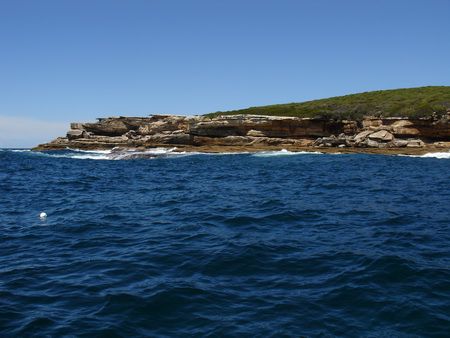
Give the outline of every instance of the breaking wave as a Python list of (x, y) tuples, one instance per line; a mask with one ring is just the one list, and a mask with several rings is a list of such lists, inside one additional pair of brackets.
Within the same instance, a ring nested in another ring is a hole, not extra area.
[(431, 158), (446, 159), (450, 159), (450, 152), (438, 152), (436, 153), (428, 153), (421, 156), (418, 157)]
[(285, 156), (290, 156), (310, 154), (323, 154), (319, 152), (313, 152), (301, 151), (297, 152), (289, 151), (285, 149), (283, 149), (279, 151), (266, 151), (254, 153), (252, 156), (257, 157), (266, 157)]
[(58, 151), (33, 151), (28, 153), (34, 156), (42, 156), (54, 158), (65, 158), (87, 160), (122, 160), (135, 159), (154, 158), (175, 157), (184, 156), (188, 154), (193, 154), (195, 153), (178, 152), (174, 151), (178, 148), (156, 148), (143, 151), (140, 151), (132, 149), (126, 150), (118, 150), (114, 149), (110, 150), (88, 150), (70, 149)]
[(399, 156), (404, 156), (420, 158), (429, 158), (446, 159), (450, 159), (450, 152), (433, 152), (431, 153), (427, 153), (423, 155), (401, 155)]

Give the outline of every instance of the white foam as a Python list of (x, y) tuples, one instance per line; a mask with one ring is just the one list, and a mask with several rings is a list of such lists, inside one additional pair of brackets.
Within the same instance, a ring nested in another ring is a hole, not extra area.
[(429, 153), (422, 155), (416, 157), (429, 158), (448, 159), (450, 159), (450, 152), (437, 152), (435, 153)]
[(75, 159), (79, 159), (86, 160), (84, 159), (99, 160), (111, 160), (111, 158), (109, 158), (105, 155), (103, 155), (99, 154), (101, 155), (78, 155), (60, 156), (53, 156), (56, 157), (62, 157)]
[(178, 153), (173, 151), (177, 149), (175, 146), (174, 148), (157, 148), (151, 149), (144, 151), (137, 151), (136, 149), (118, 150), (89, 150), (71, 149), (67, 149), (67, 152), (61, 153), (57, 151), (55, 152), (33, 152), (33, 154), (49, 157), (61, 158), (65, 158), (85, 160), (116, 160), (125, 159), (131, 155), (157, 155), (174, 154), (171, 156), (176, 156), (175, 154), (182, 155), (186, 153)]
[(429, 158), (446, 159), (450, 159), (450, 151), (448, 152), (436, 152), (428, 153), (421, 155), (407, 155), (401, 154), (397, 156), (400, 156), (406, 157), (425, 158)]
[(111, 160), (115, 160), (128, 159), (133, 156), (137, 156), (142, 155), (143, 159), (147, 155), (150, 159), (152, 156), (159, 157), (166, 157), (163, 155), (169, 155), (172, 157), (185, 154), (183, 153), (173, 152), (177, 149), (176, 147), (170, 148), (164, 148), (160, 147), (158, 148), (154, 148), (143, 151), (139, 151), (135, 149), (119, 150), (113, 151), (109, 154), (107, 154), (107, 158)]
[(285, 156), (302, 155), (309, 154), (323, 154), (319, 152), (311, 152), (303, 151), (295, 152), (289, 151), (285, 149), (283, 149), (279, 151), (266, 151), (255, 153), (251, 156), (258, 157), (266, 157)]
[(82, 159), (101, 160), (109, 160), (111, 159), (106, 156), (108, 154), (96, 153), (92, 153), (88, 152), (81, 154), (77, 152), (71, 152), (69, 153), (62, 154), (56, 153), (41, 153), (41, 155), (49, 157), (60, 158)]
[(72, 149), (67, 149), (76, 152), (86, 153), (101, 154), (108, 154), (112, 152), (112, 150), (90, 150)]

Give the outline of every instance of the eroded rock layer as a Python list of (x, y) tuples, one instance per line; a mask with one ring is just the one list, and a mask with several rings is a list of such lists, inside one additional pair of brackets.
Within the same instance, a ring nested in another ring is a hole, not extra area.
[(220, 115), (213, 118), (202, 116), (154, 115), (150, 117), (112, 117), (101, 119), (95, 123), (72, 123), (70, 129), (65, 137), (60, 137), (49, 143), (39, 145), (35, 150), (54, 150), (67, 148), (86, 149), (110, 149), (115, 147), (132, 148), (150, 148), (160, 146), (231, 146), (263, 148), (265, 146), (280, 146), (355, 147), (421, 147), (425, 142), (450, 141), (450, 120), (448, 114), (439, 118), (435, 116), (428, 118), (382, 118), (366, 117), (360, 127), (356, 121), (339, 121), (322, 119), (255, 115)]

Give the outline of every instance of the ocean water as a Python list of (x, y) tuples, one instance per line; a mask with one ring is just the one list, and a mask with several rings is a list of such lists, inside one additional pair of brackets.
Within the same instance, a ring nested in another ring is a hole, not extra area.
[[(177, 154), (170, 150), (158, 149), (152, 152), (139, 154), (77, 151), (33, 152), (22, 150), (0, 150), (0, 336), (5, 337), (221, 337), (414, 337), (449, 336), (450, 330), (450, 153), (443, 153), (418, 157), (359, 154), (333, 154), (275, 152), (235, 154)], [(48, 217), (38, 217), (44, 211)]]

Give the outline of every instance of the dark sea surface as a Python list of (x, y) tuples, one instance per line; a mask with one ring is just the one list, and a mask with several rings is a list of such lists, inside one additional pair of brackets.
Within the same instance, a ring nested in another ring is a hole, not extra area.
[[(450, 333), (450, 153), (425, 157), (387, 156), (362, 154), (294, 154), (286, 151), (254, 154), (178, 154), (162, 150), (155, 151), (157, 158), (132, 159), (103, 152), (40, 152), (0, 150), (0, 337), (217, 337), (335, 337), (445, 337)], [(39, 218), (41, 212), (47, 213), (47, 217)]]

